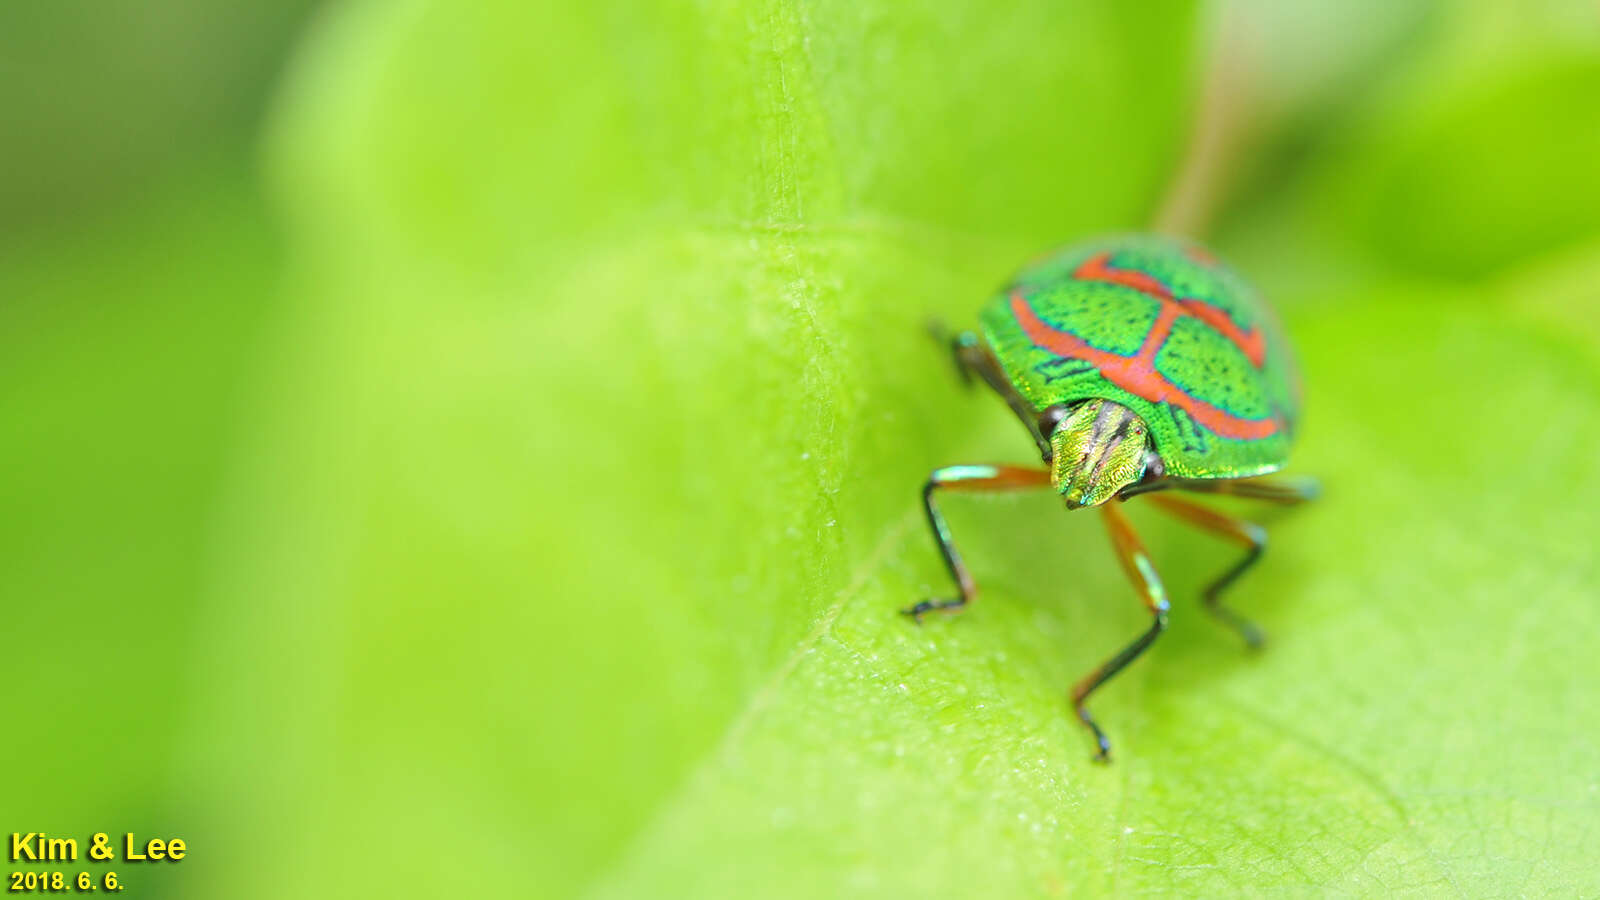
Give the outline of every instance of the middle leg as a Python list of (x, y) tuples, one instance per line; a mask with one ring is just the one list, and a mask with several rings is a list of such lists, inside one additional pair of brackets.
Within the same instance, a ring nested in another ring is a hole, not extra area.
[(1149, 501), (1173, 516), (1244, 546), (1246, 550), (1244, 557), (1205, 588), (1202, 597), (1207, 610), (1214, 616), (1234, 629), (1251, 648), (1260, 648), (1264, 642), (1264, 634), (1259, 627), (1221, 602), (1221, 593), (1260, 558), (1265, 548), (1267, 539), (1265, 530), (1256, 524), (1228, 516), (1194, 502), (1162, 493), (1148, 494)]
[(1150, 627), (1131, 643), (1081, 680), (1072, 688), (1071, 695), (1074, 709), (1082, 722), (1093, 734), (1098, 748), (1097, 760), (1109, 762), (1110, 742), (1085, 706), (1088, 696), (1144, 652), (1165, 629), (1169, 606), (1163, 586), (1136, 533), (1117, 505), (1118, 500), (1100, 506), (1104, 521), (1119, 559), (1129, 577), (1134, 583), (1152, 617)]
[(1042, 458), (1048, 462), (1051, 452), (1049, 435), (1042, 432), (1038, 412), (1029, 401), (1019, 393), (992, 352), (975, 332), (965, 331), (947, 339), (958, 369), (964, 381), (970, 384), (974, 374), (1002, 399), (1022, 423), (1034, 440)]

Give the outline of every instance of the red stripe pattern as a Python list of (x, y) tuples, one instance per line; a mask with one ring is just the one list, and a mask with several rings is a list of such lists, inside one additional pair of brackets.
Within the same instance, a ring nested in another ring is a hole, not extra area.
[(1075, 335), (1041, 320), (1019, 290), (1011, 292), (1011, 312), (1034, 345), (1063, 357), (1084, 359), (1115, 385), (1153, 403), (1167, 403), (1185, 411), (1194, 421), (1221, 437), (1242, 440), (1259, 440), (1276, 434), (1282, 426), (1278, 418), (1250, 419), (1240, 417), (1188, 394), (1161, 374), (1153, 363), (1180, 316), (1188, 315), (1200, 320), (1236, 345), (1258, 370), (1264, 363), (1265, 351), (1264, 337), (1257, 326), (1245, 332), (1222, 309), (1195, 298), (1176, 298), (1164, 283), (1145, 272), (1110, 267), (1110, 253), (1100, 253), (1081, 264), (1073, 274), (1078, 279), (1127, 286), (1159, 301), (1162, 308), (1135, 355), (1124, 356), (1095, 348)]

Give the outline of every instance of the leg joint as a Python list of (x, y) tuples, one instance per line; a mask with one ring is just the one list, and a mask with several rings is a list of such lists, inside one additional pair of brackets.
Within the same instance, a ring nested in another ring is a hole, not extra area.
[(1259, 525), (1249, 522), (1242, 522), (1242, 531), (1245, 538), (1258, 552), (1265, 549), (1268, 539), (1268, 532)]

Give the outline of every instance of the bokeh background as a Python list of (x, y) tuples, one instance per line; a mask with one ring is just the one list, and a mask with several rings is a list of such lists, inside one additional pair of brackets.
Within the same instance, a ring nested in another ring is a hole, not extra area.
[[(77, 1), (0, 6), (0, 580), (6, 713), (0, 831), (132, 832), (187, 840), (184, 863), (120, 867), (129, 897), (437, 896), (1005, 896), (1131, 894), (1589, 895), (1599, 892), (1600, 634), (1600, 6), (1585, 2), (847, 2), (586, 3)], [(914, 628), (894, 613), (945, 579), (915, 505), (921, 477), (939, 463), (1028, 459), (1032, 447), (993, 399), (962, 390), (921, 324), (929, 314), (963, 324), (1020, 259), (1095, 232), (1152, 227), (1201, 236), (1274, 297), (1303, 356), (1308, 422), (1293, 466), (1324, 478), (1325, 501), (1271, 522), (1274, 548), (1235, 594), (1275, 643), (1249, 657), (1191, 601), (1233, 549), (1132, 510), (1178, 602), (1170, 634), (1097, 700), (1119, 759), (1099, 768), (1065, 706), (1064, 688), (1142, 626), (1096, 522), (1042, 497), (951, 504), (951, 518), (987, 593), (967, 616)]]

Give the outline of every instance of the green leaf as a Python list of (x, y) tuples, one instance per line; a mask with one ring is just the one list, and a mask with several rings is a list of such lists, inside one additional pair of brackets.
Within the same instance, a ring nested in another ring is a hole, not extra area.
[(0, 133), (5, 137), (7, 164), (0, 172), (0, 220), (7, 236), (29, 226), (66, 223), (93, 211), (152, 202), (151, 188), (186, 173), (192, 178), (197, 159), (214, 158), (224, 146), (236, 157), (250, 139), (280, 61), (313, 0), (164, 0), (157, 9), (143, 0), (62, 0), (48, 4), (8, 3), (0, 7)]
[[(196, 848), (209, 842), (192, 761), (190, 687), (206, 651), (213, 597), (208, 560), (224, 538), (216, 528), (242, 426), (240, 397), (250, 391), (278, 287), (282, 253), (253, 180), (238, 161), (191, 160), (180, 183), (147, 185), (140, 209), (104, 215), (71, 228), (6, 235), (0, 254), (0, 441), (6, 464), (0, 468), (0, 608), (6, 610), (0, 676), (14, 700), (12, 736), (0, 755), (0, 768), (18, 775), (5, 787), (3, 809), (12, 829), (77, 840), (81, 868), (94, 831), (188, 838)], [(122, 874), (132, 890), (169, 896), (184, 888), (187, 870), (161, 864)]]
[[(1519, 263), (1583, 243), (1600, 232), (1600, 168), (1592, 163), (1600, 152), (1600, 117), (1591, 113), (1600, 84), (1600, 25), (1593, 11), (1538, 1), (1513, 8), (1490, 4), (1443, 5), (1426, 16), (1427, 25), (1386, 55), (1386, 65), (1369, 67), (1360, 83), (1342, 85), (1338, 102), (1309, 111), (1263, 171), (1248, 174), (1256, 202), (1231, 212), (1245, 224), (1228, 223), (1229, 238), (1257, 232), (1283, 256), (1286, 231), (1304, 245), (1291, 255), (1357, 257), (1357, 268), (1380, 270), (1393, 277), (1478, 281)], [(1262, 80), (1275, 81), (1272, 71), (1260, 71)]]
[[(1481, 276), (1516, 260), (1595, 233), (1600, 192), (1600, 116), (1573, 113), (1591, 106), (1600, 88), (1600, 56), (1586, 53), (1537, 59), (1508, 71), (1481, 70), (1408, 102), (1397, 116), (1383, 118), (1371, 134), (1372, 146), (1337, 174), (1355, 231), (1369, 235), (1377, 251), (1392, 261), (1422, 272)], [(1371, 179), (1350, 190), (1355, 178)]]
[[(610, 896), (995, 896), (1269, 892), (1570, 893), (1592, 888), (1597, 785), (1594, 544), (1600, 388), (1594, 357), (1495, 289), (1381, 280), (1293, 296), (1284, 311), (1306, 362), (1309, 422), (1296, 468), (1325, 478), (1327, 500), (1273, 521), (1274, 549), (1235, 596), (1277, 639), (1250, 657), (1191, 600), (1235, 550), (1133, 510), (1178, 603), (1171, 634), (1095, 699), (1118, 760), (1100, 768), (1063, 698), (1068, 685), (1134, 636), (1144, 618), (1089, 512), (1066, 516), (1049, 497), (950, 504), (954, 528), (986, 591), (964, 617), (912, 626), (895, 610), (947, 585), (917, 506), (920, 481), (939, 463), (1030, 459), (1032, 447), (992, 397), (961, 389), (924, 317), (966, 325), (991, 287), (1027, 254), (1088, 231), (1141, 226), (1182, 153), (1193, 15), (1183, 4), (1134, 11), (1044, 2), (1014, 8), (726, 2), (690, 12), (634, 6), (534, 10), (519, 4), (350, 5), (324, 25), (285, 96), (273, 153), (298, 245), (297, 304), (242, 473), (213, 634), (215, 686), (200, 708), (221, 763), (209, 788), (238, 824), (217, 847), (210, 893), (526, 893)], [(383, 866), (356, 866), (329, 848), (399, 848)]]

